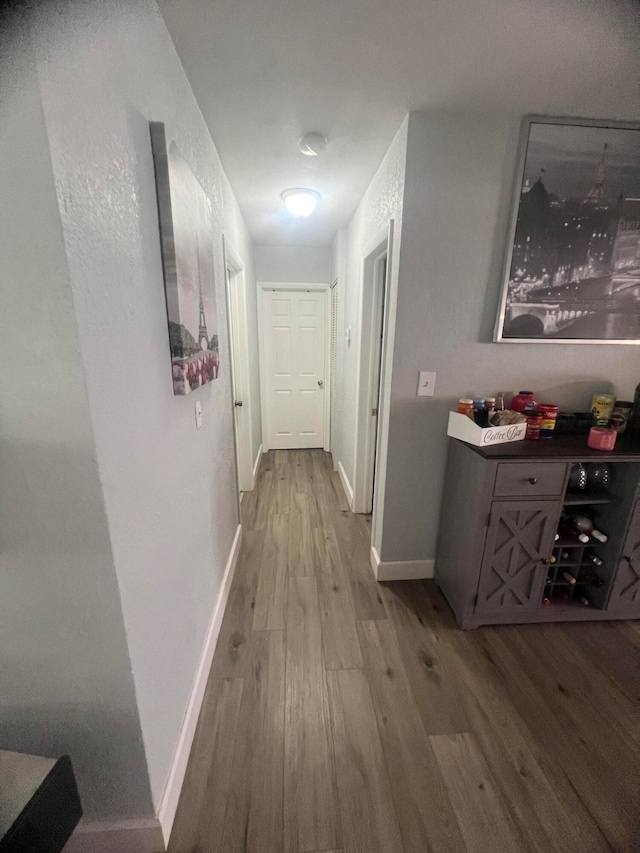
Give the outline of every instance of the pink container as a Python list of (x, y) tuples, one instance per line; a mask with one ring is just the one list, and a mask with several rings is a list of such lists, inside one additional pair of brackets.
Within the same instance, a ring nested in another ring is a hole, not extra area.
[(617, 436), (617, 432), (613, 429), (600, 427), (594, 427), (590, 429), (588, 440), (588, 446), (593, 449), (604, 451), (610, 451), (614, 449)]

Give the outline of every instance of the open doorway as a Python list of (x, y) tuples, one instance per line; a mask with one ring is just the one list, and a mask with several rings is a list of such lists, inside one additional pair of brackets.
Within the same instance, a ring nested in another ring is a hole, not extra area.
[(356, 431), (355, 472), (353, 511), (359, 513), (373, 513), (373, 530), (375, 535), (377, 512), (377, 492), (381, 487), (386, 463), (382, 435), (385, 416), (385, 366), (387, 361), (388, 339), (388, 311), (389, 297), (388, 276), (390, 268), (393, 225), (391, 221), (388, 227), (379, 233), (364, 251), (363, 263), (360, 320), (360, 344), (358, 354), (358, 377)]
[(230, 356), (232, 397), (234, 417), (234, 430), (238, 489), (241, 497), (244, 492), (252, 490), (254, 486), (251, 439), (251, 408), (249, 370), (244, 263), (225, 238), (224, 246)]

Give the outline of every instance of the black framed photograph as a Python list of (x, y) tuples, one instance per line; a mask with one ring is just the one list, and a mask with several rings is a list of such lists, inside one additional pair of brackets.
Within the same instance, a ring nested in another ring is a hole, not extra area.
[(167, 139), (164, 123), (150, 122), (151, 141), (155, 172), (168, 325), (174, 395), (183, 396), (217, 378), (219, 373), (218, 320), (215, 296), (213, 226), (210, 203), (202, 187), (174, 141)]
[(504, 279), (494, 339), (499, 342), (640, 344), (640, 124), (527, 116), (523, 123), (516, 176), (516, 189), (509, 231)]

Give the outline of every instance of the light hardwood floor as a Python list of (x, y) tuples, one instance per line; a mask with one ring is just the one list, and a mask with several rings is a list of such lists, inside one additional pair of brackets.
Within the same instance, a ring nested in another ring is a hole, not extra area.
[(484, 628), (460, 632), (444, 599), (432, 582), (375, 583), (369, 566), (370, 520), (350, 513), (329, 453), (314, 451), (272, 451), (264, 458), (256, 489), (243, 500), (244, 543), (227, 606), (169, 848), (172, 853), (451, 853), (600, 853), (604, 851), (640, 851), (640, 623), (598, 623)]

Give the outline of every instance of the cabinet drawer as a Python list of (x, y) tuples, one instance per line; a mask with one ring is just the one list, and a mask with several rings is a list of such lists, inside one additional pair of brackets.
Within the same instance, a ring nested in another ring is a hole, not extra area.
[(499, 463), (494, 488), (494, 496), (557, 496), (562, 494), (566, 472), (566, 463), (546, 463), (535, 462), (531, 463)]

